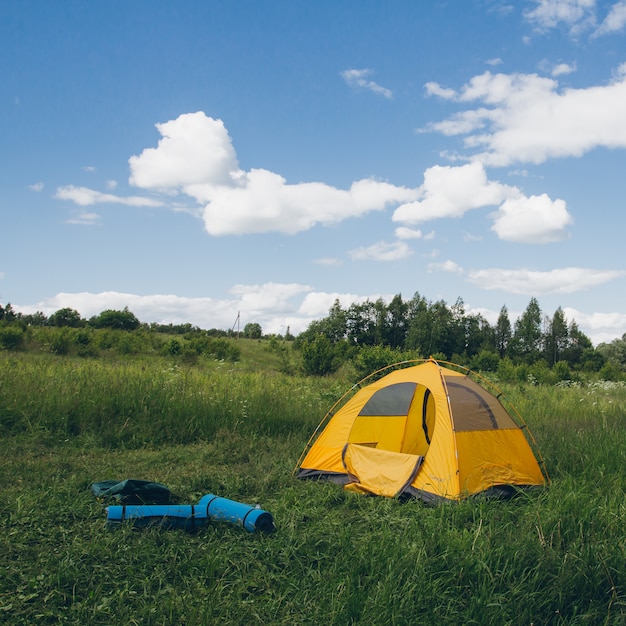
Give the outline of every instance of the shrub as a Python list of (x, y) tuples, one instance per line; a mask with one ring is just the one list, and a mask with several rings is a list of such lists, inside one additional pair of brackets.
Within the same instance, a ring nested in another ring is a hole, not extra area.
[(372, 373), (377, 371), (385, 367), (399, 362), (404, 360), (401, 351), (388, 347), (389, 346), (376, 345), (372, 346), (365, 346), (359, 351), (354, 360), (354, 363), (358, 379), (360, 380)]
[(14, 325), (6, 326), (0, 327), (0, 347), (7, 350), (20, 350), (24, 348), (25, 340), (25, 334), (22, 328)]

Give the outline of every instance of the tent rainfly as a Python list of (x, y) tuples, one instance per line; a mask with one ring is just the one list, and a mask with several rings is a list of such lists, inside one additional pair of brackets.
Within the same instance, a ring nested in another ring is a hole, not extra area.
[[(547, 473), (541, 469), (531, 447), (532, 436), (516, 411), (508, 412), (500, 401), (501, 393), (494, 389), (495, 395), (486, 389), (487, 381), (465, 368), (432, 360), (397, 363), (372, 374), (356, 385), (337, 402), (321, 422), (303, 452), (295, 471), (297, 478), (327, 479), (354, 491), (391, 497), (414, 497), (429, 503), (460, 500), (469, 496), (507, 497), (524, 488), (543, 486), (547, 480)], [(368, 385), (368, 381), (388, 370), (393, 370)]]

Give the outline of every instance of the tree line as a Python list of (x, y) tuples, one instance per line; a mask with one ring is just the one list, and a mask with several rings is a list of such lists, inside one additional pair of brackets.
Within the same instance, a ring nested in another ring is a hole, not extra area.
[(560, 306), (551, 316), (543, 313), (536, 298), (531, 298), (524, 312), (512, 323), (506, 306), (502, 307), (494, 325), (479, 313), (467, 313), (463, 302), (460, 298), (451, 306), (442, 300), (431, 302), (417, 292), (411, 300), (403, 300), (401, 295), (395, 295), (388, 304), (381, 299), (352, 304), (345, 309), (337, 299), (326, 317), (314, 321), (296, 339), (312, 370), (331, 372), (347, 358), (354, 358), (355, 350), (376, 347), (392, 350), (396, 357), (406, 354), (412, 357), (427, 358), (431, 356), (469, 366), (479, 370), (496, 371), (503, 362), (516, 366), (538, 365), (549, 368), (557, 367), (567, 376), (571, 370), (597, 372), (603, 368), (613, 377), (609, 369), (623, 370), (626, 365), (626, 335), (610, 344), (602, 344), (596, 348), (574, 320), (568, 321)]
[[(306, 330), (294, 337), (288, 330), (285, 336), (264, 336), (260, 323), (252, 322), (245, 325), (242, 336), (249, 339), (270, 339), (276, 348), (278, 339), (290, 342), (299, 356), (305, 373), (317, 375), (330, 374), (349, 361), (363, 375), (399, 360), (433, 357), (461, 364), (482, 371), (511, 371), (514, 367), (524, 376), (547, 369), (553, 370), (560, 379), (569, 378), (573, 372), (594, 372), (607, 379), (623, 378), (626, 371), (626, 333), (619, 339), (593, 347), (591, 340), (579, 329), (575, 320), (567, 321), (561, 306), (550, 316), (543, 313), (536, 298), (531, 298), (524, 312), (512, 323), (506, 306), (502, 307), (494, 325), (479, 313), (467, 313), (460, 297), (451, 307), (443, 299), (434, 302), (417, 293), (408, 301), (398, 294), (387, 304), (381, 299), (356, 303), (344, 308), (337, 299), (325, 317), (310, 323)], [(0, 349), (23, 349), (27, 332), (38, 328), (49, 329), (46, 341), (53, 353), (93, 356), (100, 350), (114, 347), (120, 352), (142, 352), (147, 345), (162, 353), (191, 357), (205, 353), (237, 361), (239, 350), (223, 341), (241, 336), (232, 330), (204, 329), (188, 324), (143, 324), (127, 307), (122, 310), (106, 310), (86, 320), (75, 309), (63, 308), (48, 316), (40, 312), (26, 315), (15, 311), (10, 303), (0, 307)], [(165, 339), (156, 340), (158, 334)]]

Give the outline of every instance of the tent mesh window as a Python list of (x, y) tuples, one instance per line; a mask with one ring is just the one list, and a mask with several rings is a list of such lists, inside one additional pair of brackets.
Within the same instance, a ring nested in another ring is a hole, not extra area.
[(417, 384), (413, 382), (403, 382), (387, 386), (379, 390), (368, 400), (359, 413), (360, 416), (407, 416), (415, 391)]
[(455, 431), (468, 431), (519, 428), (499, 401), (470, 378), (446, 377), (446, 385), (448, 392)]

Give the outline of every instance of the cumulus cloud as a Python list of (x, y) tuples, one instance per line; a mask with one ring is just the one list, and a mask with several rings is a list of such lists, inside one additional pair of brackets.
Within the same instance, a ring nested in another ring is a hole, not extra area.
[(424, 172), (424, 182), (420, 190), (420, 199), (400, 206), (394, 211), (393, 221), (409, 224), (414, 224), (444, 217), (461, 217), (466, 211), (480, 207), (498, 205), (510, 195), (519, 193), (514, 189), (499, 183), (489, 181), (483, 166), (477, 162), (460, 166), (433, 166)]
[(163, 206), (163, 202), (155, 199), (138, 196), (123, 197), (104, 193), (84, 187), (78, 187), (71, 185), (63, 187), (59, 187), (54, 196), (59, 199), (72, 201), (80, 206), (87, 206), (106, 203), (140, 207), (154, 207)]
[(281, 313), (292, 310), (292, 306), (290, 300), (295, 296), (311, 291), (311, 287), (295, 283), (286, 284), (274, 283), (270, 282), (262, 285), (250, 285), (238, 284), (231, 288), (230, 293), (237, 296), (243, 310), (259, 312), (270, 308), (273, 312)]
[(625, 271), (611, 270), (599, 270), (574, 267), (543, 271), (537, 271), (525, 269), (517, 269), (511, 270), (496, 268), (469, 271), (467, 275), (469, 281), (479, 287), (488, 290), (497, 290), (520, 295), (538, 296), (548, 294), (567, 294), (582, 291), (609, 282), (625, 275)]
[(306, 316), (307, 319), (319, 319), (324, 318), (337, 300), (343, 308), (347, 308), (353, 304), (361, 304), (367, 301), (373, 302), (381, 299), (385, 302), (390, 302), (393, 296), (389, 294), (379, 294), (381, 293), (370, 294), (366, 296), (348, 293), (328, 292), (323, 292), (313, 291), (305, 296), (298, 310), (299, 314)]
[(553, 201), (545, 193), (539, 196), (521, 197), (507, 199), (500, 207), (498, 211), (492, 214), (494, 221), (492, 228), (500, 239), (515, 242), (543, 244), (564, 239), (567, 235), (565, 228), (573, 222), (564, 201), (559, 199)]
[[(181, 190), (194, 197), (194, 186), (209, 187), (233, 184), (240, 175), (236, 154), (229, 135), (222, 121), (208, 117), (202, 112), (181, 114), (176, 120), (155, 124), (161, 136), (156, 148), (146, 148), (140, 155), (130, 157), (129, 164), (131, 173), (129, 181), (131, 185), (142, 188), (169, 191)], [(202, 196), (203, 190), (197, 191)], [(211, 193), (208, 189), (203, 193)]]
[(389, 205), (415, 196), (415, 190), (367, 179), (354, 182), (348, 190), (343, 190), (321, 183), (303, 183), (288, 185), (284, 178), (268, 170), (254, 169), (242, 176), (242, 185), (216, 189), (210, 196), (210, 200), (204, 209), (205, 228), (211, 235), (223, 235), (243, 233), (261, 233), (274, 231), (291, 234), (307, 230), (318, 224), (331, 225), (352, 217), (359, 217), (371, 211), (384, 209)]
[(42, 182), (37, 182), (37, 183), (30, 185), (29, 188), (33, 191), (37, 192), (41, 192), (42, 191), (44, 187), (44, 183)]
[(516, 162), (541, 163), (550, 158), (574, 156), (579, 157), (596, 147), (615, 148), (626, 148), (626, 127), (623, 123), (623, 112), (626, 106), (626, 73), (623, 66), (617, 70), (615, 79), (607, 85), (576, 89), (559, 90), (558, 81), (533, 74), (494, 74), (487, 72), (472, 78), (459, 92), (431, 88), (429, 92), (462, 103), (478, 103), (478, 108), (463, 111), (442, 122), (432, 124), (427, 128), (448, 136), (465, 135), (464, 144), (467, 149), (475, 151), (471, 158), (486, 165), (506, 166)]
[(368, 78), (373, 73), (371, 69), (349, 69), (341, 72), (341, 76), (350, 87), (357, 89), (362, 89), (371, 91), (388, 99), (392, 99), (393, 95), (392, 91), (384, 87), (383, 87)]
[(590, 338), (594, 344), (605, 342), (609, 343), (615, 339), (623, 336), (626, 323), (626, 313), (612, 312), (606, 313), (600, 312), (588, 313), (564, 306), (563, 311), (567, 319), (574, 319), (578, 325)]
[(370, 179), (357, 180), (346, 191), (318, 182), (290, 184), (279, 174), (260, 168), (244, 171), (239, 168), (235, 151), (223, 122), (209, 117), (202, 112), (180, 115), (177, 119), (156, 126), (162, 136), (156, 148), (149, 148), (129, 160), (131, 170), (130, 183), (140, 188), (174, 194), (184, 193), (203, 205), (203, 217), (206, 231), (213, 236), (275, 232), (294, 234), (311, 228), (317, 224), (330, 225), (412, 199), (416, 196), (416, 190)]
[(372, 260), (377, 261), (395, 261), (407, 258), (412, 255), (412, 251), (408, 245), (403, 241), (397, 241), (393, 242), (379, 242), (367, 247), (361, 247), (350, 251), (349, 254), (353, 260), (362, 261)]
[[(423, 184), (420, 188), (418, 200), (398, 206), (391, 217), (393, 221), (411, 225), (435, 219), (461, 217), (469, 210), (498, 205), (498, 210), (489, 215), (494, 221), (492, 229), (500, 239), (524, 243), (546, 243), (563, 239), (567, 236), (565, 228), (573, 222), (563, 200), (552, 200), (546, 195), (526, 197), (518, 188), (489, 180), (482, 164), (475, 162), (460, 166), (435, 166), (425, 171)], [(421, 233), (405, 227), (397, 236), (401, 238), (408, 238), (408, 232)]]

